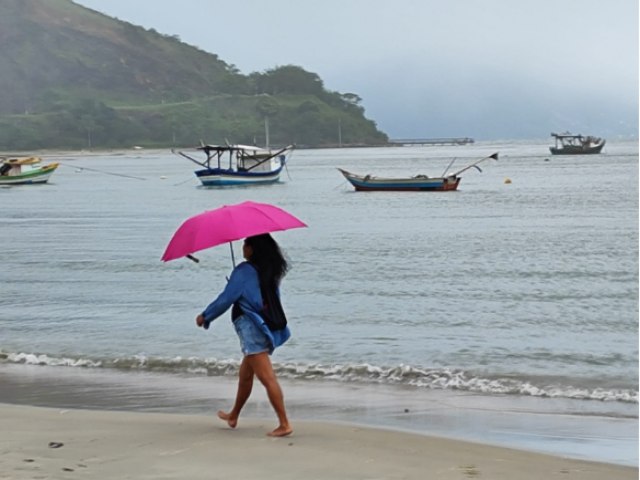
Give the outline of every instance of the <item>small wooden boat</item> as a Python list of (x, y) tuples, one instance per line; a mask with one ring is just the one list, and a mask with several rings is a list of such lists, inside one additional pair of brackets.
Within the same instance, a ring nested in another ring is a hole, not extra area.
[(413, 177), (399, 178), (376, 177), (371, 175), (364, 176), (355, 174), (339, 168), (338, 169), (343, 175), (354, 187), (356, 191), (441, 191), (456, 190), (460, 181), (460, 177), (455, 176), (431, 178), (424, 175), (417, 175)]
[(557, 155), (572, 155), (595, 154), (599, 154), (604, 146), (606, 141), (604, 139), (592, 136), (574, 135), (567, 133), (560, 134), (552, 133), (551, 136), (555, 138), (555, 146), (549, 147), (552, 154)]
[(471, 168), (475, 168), (480, 171), (479, 163), (489, 159), (498, 160), (498, 152), (492, 155), (481, 159), (450, 175), (446, 174), (453, 162), (451, 162), (443, 174), (439, 177), (430, 177), (421, 174), (410, 177), (378, 177), (370, 175), (358, 175), (339, 168), (338, 169), (357, 191), (453, 191), (457, 189), (461, 179), (460, 174), (465, 171)]
[(194, 172), (204, 187), (216, 187), (274, 183), (279, 181), (280, 174), (286, 163), (287, 157), (294, 147), (290, 145), (276, 151), (253, 146), (241, 145), (203, 145), (195, 149), (206, 153), (206, 160), (200, 161), (183, 152), (174, 152), (199, 165), (203, 168)]
[(58, 163), (53, 163), (42, 165), (40, 157), (28, 157), (26, 158), (13, 158), (0, 160), (0, 185), (8, 185), (37, 184), (46, 183), (59, 165)]

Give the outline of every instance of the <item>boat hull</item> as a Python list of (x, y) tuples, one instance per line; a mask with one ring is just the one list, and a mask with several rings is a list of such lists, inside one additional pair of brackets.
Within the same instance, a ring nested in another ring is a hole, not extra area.
[(39, 184), (46, 183), (57, 168), (59, 164), (51, 164), (38, 168), (22, 173), (15, 175), (4, 175), (0, 176), (0, 185), (16, 185)]
[(246, 172), (224, 169), (205, 169), (196, 171), (195, 174), (201, 182), (204, 187), (213, 187), (236, 186), (262, 184), (270, 184), (278, 182), (282, 168), (269, 172)]
[(461, 177), (444, 177), (430, 178), (421, 176), (406, 178), (380, 178), (368, 176), (363, 176), (352, 174), (343, 170), (340, 170), (344, 176), (355, 189), (357, 191), (455, 191), (460, 183)]
[(554, 147), (550, 147), (550, 152), (554, 155), (578, 155), (593, 154), (597, 154), (601, 153), (605, 142), (603, 142), (600, 144), (595, 146), (587, 147), (576, 146)]

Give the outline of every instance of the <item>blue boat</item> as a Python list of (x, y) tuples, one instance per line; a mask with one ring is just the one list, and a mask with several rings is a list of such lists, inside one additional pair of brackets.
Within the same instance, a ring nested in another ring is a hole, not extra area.
[(481, 170), (478, 164), (489, 159), (498, 160), (498, 153), (494, 153), (471, 164), (452, 174), (446, 174), (453, 162), (453, 160), (449, 165), (443, 174), (439, 177), (431, 177), (421, 174), (410, 177), (378, 177), (370, 175), (358, 175), (339, 168), (338, 169), (352, 186), (358, 191), (453, 191), (457, 189), (461, 179), (459, 175), (470, 168), (474, 168), (481, 172)]
[(339, 168), (338, 169), (357, 191), (439, 191), (456, 190), (460, 181), (460, 177), (452, 176), (431, 178), (425, 175), (417, 175), (413, 177), (397, 178), (378, 177), (370, 175), (358, 175)]
[(286, 164), (287, 157), (293, 149), (293, 144), (275, 151), (254, 146), (242, 145), (203, 145), (195, 149), (206, 153), (206, 160), (200, 161), (182, 152), (174, 152), (203, 167), (194, 172), (204, 187), (218, 187), (261, 184), (269, 184), (278, 182), (282, 171)]

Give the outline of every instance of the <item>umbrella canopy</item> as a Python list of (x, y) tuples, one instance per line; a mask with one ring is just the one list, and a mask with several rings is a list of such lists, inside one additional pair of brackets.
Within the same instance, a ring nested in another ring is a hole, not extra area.
[(203, 212), (188, 219), (180, 226), (171, 239), (162, 257), (165, 262), (178, 258), (189, 256), (193, 253), (201, 250), (248, 237), (261, 234), (308, 226), (292, 215), (278, 207), (268, 204), (247, 201), (233, 205), (226, 205), (216, 209)]

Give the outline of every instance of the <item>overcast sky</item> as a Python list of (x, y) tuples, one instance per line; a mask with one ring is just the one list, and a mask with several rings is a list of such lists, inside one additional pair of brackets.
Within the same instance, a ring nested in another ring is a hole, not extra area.
[(512, 138), (545, 138), (554, 130), (582, 130), (584, 134), (611, 135), (638, 134), (638, 0), (404, 0), (152, 0), (74, 0), (80, 4), (118, 18), (166, 34), (177, 35), (185, 42), (215, 54), (246, 74), (293, 63), (319, 75), (328, 90), (360, 94), (367, 116), (392, 137), (468, 136), (489, 139)]

